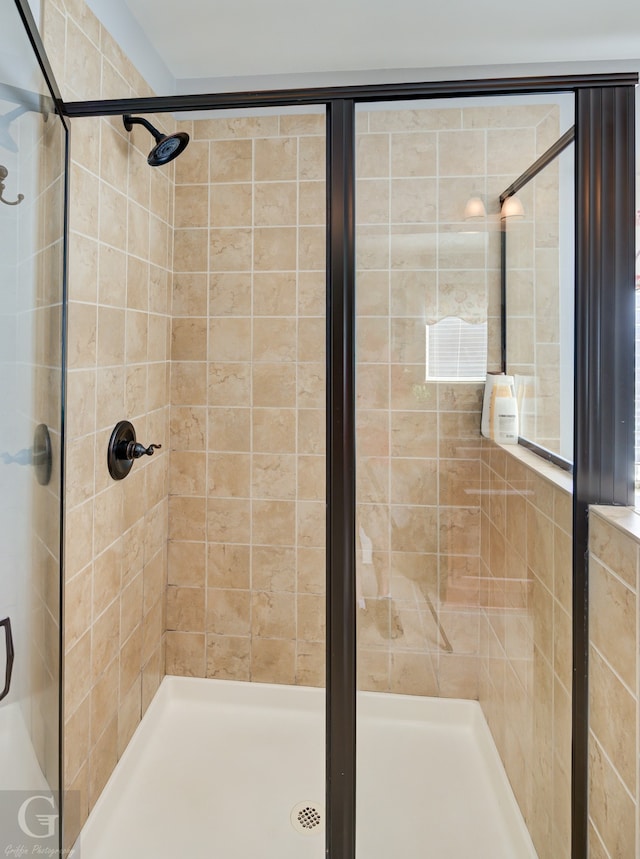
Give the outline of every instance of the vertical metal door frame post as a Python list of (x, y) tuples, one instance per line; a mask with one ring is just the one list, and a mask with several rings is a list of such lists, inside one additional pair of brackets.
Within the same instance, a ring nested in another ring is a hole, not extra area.
[(574, 499), (573, 503), (573, 666), (572, 702), (573, 716), (572, 781), (572, 859), (586, 859), (588, 846), (589, 646), (588, 512), (589, 504), (632, 505), (634, 498), (634, 407), (635, 388), (634, 349), (635, 291), (635, 91), (633, 86), (581, 88), (576, 91), (576, 234)]
[(326, 770), (326, 855), (332, 859), (354, 859), (356, 832), (356, 643), (355, 533), (356, 513), (355, 468), (355, 110), (354, 100), (342, 99), (327, 103), (327, 392), (327, 690), (326, 731), (327, 747)]

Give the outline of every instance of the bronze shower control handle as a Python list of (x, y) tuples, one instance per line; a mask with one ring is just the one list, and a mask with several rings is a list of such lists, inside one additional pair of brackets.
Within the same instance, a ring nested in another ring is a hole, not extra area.
[(4, 699), (8, 694), (10, 690), (11, 682), (15, 653), (14, 649), (10, 618), (8, 617), (0, 621), (0, 627), (4, 626), (5, 630), (6, 654), (5, 684), (3, 690), (0, 694), (0, 701)]
[(151, 444), (146, 448), (140, 443), (131, 441), (127, 444), (125, 458), (128, 459), (137, 459), (145, 455), (152, 456), (155, 449), (159, 449), (163, 446), (159, 444)]
[(134, 461), (145, 455), (152, 456), (155, 450), (162, 447), (158, 444), (151, 444), (147, 447), (137, 442), (135, 430), (132, 424), (127, 420), (118, 422), (111, 435), (108, 447), (107, 461), (109, 473), (114, 480), (120, 480), (127, 476), (130, 471)]

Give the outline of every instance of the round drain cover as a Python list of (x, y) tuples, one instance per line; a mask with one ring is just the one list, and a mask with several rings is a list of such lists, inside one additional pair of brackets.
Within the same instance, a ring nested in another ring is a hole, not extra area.
[(290, 818), (293, 828), (298, 832), (302, 834), (309, 834), (320, 833), (324, 828), (324, 807), (318, 803), (312, 802), (300, 802), (294, 806), (291, 812)]

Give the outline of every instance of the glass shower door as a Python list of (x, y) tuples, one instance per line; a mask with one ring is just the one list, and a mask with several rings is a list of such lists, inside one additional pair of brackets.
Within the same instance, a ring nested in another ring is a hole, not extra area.
[[(545, 98), (463, 99), (364, 105), (357, 115), (356, 186), (356, 411), (357, 480), (356, 567), (358, 710), (357, 743), (357, 854), (360, 859), (380, 859), (389, 855), (569, 857), (571, 721), (571, 483), (518, 446), (502, 446), (481, 436), (482, 395), (487, 372), (501, 372), (501, 192), (555, 141), (573, 119), (571, 100), (557, 95)], [(544, 178), (536, 201), (527, 201), (529, 220), (535, 210), (540, 216), (528, 253), (550, 277), (551, 269), (572, 288), (572, 274), (557, 266), (563, 254), (562, 209), (573, 204), (571, 189)], [(539, 274), (540, 315), (517, 339), (540, 334), (540, 353), (557, 362), (560, 343), (552, 343), (549, 303)], [(491, 753), (477, 769), (479, 736), (488, 739)], [(505, 808), (516, 808), (512, 841)], [(531, 299), (531, 287), (522, 287), (519, 297)]]
[(6, 3), (0, 40), (0, 448), (0, 847), (3, 853), (20, 845), (27, 851), (60, 848), (58, 823), (60, 671), (60, 578), (62, 394), (63, 263), (66, 136), (14, 3)]

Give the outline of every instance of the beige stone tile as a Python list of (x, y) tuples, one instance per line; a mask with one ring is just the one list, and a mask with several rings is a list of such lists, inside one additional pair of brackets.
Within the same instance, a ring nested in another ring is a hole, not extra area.
[(91, 499), (84, 504), (68, 509), (66, 513), (66, 522), (67, 538), (65, 542), (65, 575), (70, 578), (90, 563), (93, 557), (93, 500)]
[(134, 683), (139, 682), (139, 677), (141, 669), (142, 657), (142, 629), (139, 625), (121, 648), (120, 655), (120, 701), (128, 693)]
[(200, 587), (204, 586), (206, 579), (206, 544), (202, 542), (192, 542), (168, 541), (168, 585), (174, 585)]
[(391, 413), (391, 456), (406, 457), (431, 458), (437, 456), (437, 417), (435, 413), (425, 412), (397, 412)]
[(392, 224), (434, 224), (437, 218), (437, 190), (436, 179), (414, 179), (392, 179), (391, 186), (390, 219)]
[(475, 506), (479, 503), (480, 473), (479, 463), (471, 460), (441, 460), (439, 462), (439, 501), (442, 506)]
[(251, 597), (251, 592), (237, 589), (229, 590), (208, 588), (207, 595), (206, 632), (219, 635), (242, 636), (252, 634)]
[(200, 541), (204, 539), (205, 529), (206, 499), (197, 497), (173, 496), (169, 500), (169, 539), (178, 541), (187, 540)]
[[(589, 564), (590, 614), (590, 638), (592, 643), (616, 671), (629, 688), (634, 689), (636, 682), (636, 649), (635, 644), (637, 607), (635, 594), (609, 572), (592, 557)], [(612, 636), (612, 630), (616, 630), (616, 634)]]
[[(250, 316), (252, 298), (251, 275), (244, 273), (235, 273), (231, 274), (219, 272), (210, 275), (209, 292), (209, 312), (211, 316)], [(205, 313), (206, 311), (206, 296), (205, 298)]]
[(227, 318), (214, 318), (209, 321), (209, 359), (216, 362), (224, 362), (251, 361), (251, 319), (239, 317), (229, 317)]
[(432, 507), (417, 507), (392, 505), (391, 509), (391, 548), (395, 551), (422, 552), (430, 553), (438, 550), (437, 509)]
[(589, 744), (589, 814), (611, 856), (633, 856), (635, 851), (635, 806), (632, 799), (625, 790), (622, 783), (604, 755), (599, 745), (590, 733)]
[(166, 639), (166, 673), (171, 675), (205, 677), (205, 635), (198, 633), (167, 632)]
[(299, 594), (297, 598), (297, 637), (307, 642), (324, 642), (326, 633), (326, 601), (324, 597), (310, 594)]
[(119, 594), (122, 580), (122, 554), (123, 548), (122, 541), (119, 540), (94, 559), (92, 605), (92, 617), (96, 618), (108, 607)]
[[(182, 153), (182, 157), (175, 164), (175, 180), (177, 184), (201, 184), (209, 181), (209, 143), (196, 140), (191, 140), (187, 149)], [(213, 172), (210, 180), (214, 180)]]
[(95, 366), (97, 354), (96, 350), (97, 334), (97, 312), (95, 306), (77, 303), (72, 301), (69, 305), (68, 316), (68, 355), (69, 369), (78, 369)]
[(203, 316), (207, 311), (207, 279), (205, 274), (181, 273), (175, 273), (173, 277), (172, 294), (172, 316)]
[(254, 454), (252, 458), (251, 485), (251, 494), (254, 499), (275, 499), (294, 500), (296, 495), (296, 470), (297, 464), (295, 456), (279, 454)]
[(295, 452), (296, 438), (296, 412), (292, 409), (274, 409), (253, 408), (252, 413), (252, 428), (253, 450), (257, 452)]
[(326, 684), (326, 649), (323, 643), (303, 641), (298, 643), (297, 650), (295, 684), (299, 685), (323, 688)]
[(134, 683), (122, 701), (118, 713), (118, 722), (117, 741), (118, 757), (122, 754), (130, 741), (140, 721), (142, 713), (142, 678), (140, 677)]
[(230, 363), (210, 362), (208, 366), (208, 399), (209, 405), (242, 406), (250, 406), (251, 384), (251, 365), (247, 363)]
[(251, 596), (251, 635), (265, 638), (296, 639), (296, 603), (295, 596), (290, 593), (278, 593), (254, 592)]
[(299, 139), (299, 167), (298, 178), (301, 180), (324, 180), (326, 169), (326, 147), (324, 137), (308, 137)]
[(168, 630), (187, 632), (203, 632), (205, 627), (205, 592), (203, 587), (180, 587), (168, 586), (167, 591), (166, 622)]
[(295, 571), (297, 578), (297, 588), (299, 593), (309, 593), (324, 594), (326, 590), (326, 561), (324, 548), (298, 547), (297, 552), (297, 562)]
[(253, 546), (251, 553), (251, 582), (254, 590), (265, 591), (292, 592), (296, 590), (296, 552), (294, 548), (274, 546)]
[(326, 400), (325, 373), (325, 363), (309, 363), (299, 364), (297, 368), (297, 399), (298, 407), (304, 409), (319, 409), (324, 408)]
[(82, 766), (88, 758), (91, 745), (90, 732), (90, 726), (91, 710), (90, 705), (91, 699), (88, 695), (76, 710), (67, 720), (64, 728), (65, 738), (65, 770), (67, 778), (71, 780), (76, 776)]
[(208, 455), (207, 476), (206, 488), (208, 497), (234, 497), (249, 498), (251, 486), (250, 465), (250, 456), (246, 454), (217, 453)]
[(175, 187), (175, 228), (182, 229), (207, 227), (209, 222), (209, 187), (205, 185), (190, 185)]
[(91, 751), (89, 759), (89, 802), (91, 808), (95, 804), (115, 767), (117, 760), (117, 718), (114, 717), (109, 724)]
[(203, 496), (205, 492), (206, 480), (206, 456), (204, 452), (184, 451), (172, 451), (170, 458), (170, 492), (174, 495)]
[(292, 684), (295, 682), (296, 670), (296, 643), (292, 641), (273, 639), (265, 639), (256, 637), (251, 639), (251, 680), (255, 682), (262, 682)]
[(297, 233), (295, 227), (255, 227), (253, 237), (253, 265), (257, 271), (291, 271), (296, 269)]
[(255, 177), (256, 182), (295, 179), (298, 171), (297, 164), (298, 146), (295, 138), (282, 137), (270, 139), (256, 139), (255, 144)]
[[(87, 661), (82, 668), (82, 672), (89, 675), (88, 685), (92, 676), (95, 679), (99, 677), (107, 666), (118, 655), (120, 636), (120, 608), (119, 601), (115, 600), (93, 623), (89, 633), (91, 640), (91, 658), (87, 657)], [(91, 671), (86, 670), (90, 664)]]
[(181, 407), (172, 403), (170, 425), (171, 448), (181, 450), (204, 450), (207, 430), (207, 409), (203, 407)]
[(171, 400), (172, 406), (197, 406), (206, 404), (206, 385), (207, 379), (206, 374), (207, 368), (205, 362), (172, 362), (171, 373)]
[(386, 651), (370, 650), (359, 648), (358, 653), (357, 665), (358, 689), (365, 691), (389, 691), (390, 683), (390, 656)]
[(205, 318), (176, 318), (172, 320), (171, 345), (171, 359), (178, 361), (201, 361), (206, 359), (207, 345), (207, 327)]
[(326, 459), (322, 456), (298, 456), (297, 489), (298, 499), (302, 500), (319, 501), (323, 501), (326, 497)]
[(325, 225), (327, 216), (326, 191), (326, 184), (322, 181), (317, 182), (300, 182), (298, 187), (299, 189), (299, 206), (298, 223), (301, 225)]
[(320, 548), (325, 546), (326, 540), (325, 534), (326, 524), (326, 507), (325, 503), (310, 501), (299, 501), (297, 505), (297, 525), (298, 545), (304, 546)]
[(395, 177), (423, 177), (436, 175), (437, 142), (438, 136), (432, 132), (404, 134), (400, 133), (391, 135), (391, 175)]
[(280, 409), (295, 407), (296, 403), (296, 366), (292, 364), (278, 364), (264, 363), (252, 366), (253, 384), (253, 406)]
[(220, 451), (230, 451), (241, 452), (250, 450), (250, 438), (251, 434), (250, 417), (250, 410), (246, 408), (221, 408), (209, 408), (208, 430), (211, 446)]
[(589, 684), (589, 720), (590, 728), (632, 796), (636, 791), (636, 779), (635, 756), (636, 742), (635, 727), (636, 700), (615, 675), (597, 651), (591, 646), (590, 653)]
[(480, 521), (479, 510), (472, 508), (445, 508), (440, 510), (440, 551), (455, 554), (478, 555), (480, 540)]
[(250, 639), (241, 637), (224, 635), (212, 635), (207, 635), (206, 676), (212, 678), (231, 680), (250, 680)]
[(635, 589), (638, 551), (637, 544), (632, 538), (599, 517), (592, 514), (589, 520), (589, 545), (590, 551), (599, 561), (607, 566), (625, 581), (631, 588)]
[(209, 257), (210, 269), (215, 272), (243, 272), (250, 271), (252, 266), (252, 230), (245, 228), (233, 228), (229, 229), (212, 229), (209, 233), (210, 240)]
[(253, 312), (255, 316), (293, 316), (296, 312), (296, 274), (291, 272), (255, 272), (253, 282)]
[(317, 361), (319, 357), (325, 354), (326, 348), (326, 324), (323, 317), (311, 317), (305, 318), (298, 318), (298, 361), (307, 362)]
[[(95, 240), (73, 232), (69, 238), (69, 300), (92, 303), (96, 303), (98, 284), (98, 259), (100, 258), (102, 267), (102, 257), (108, 252), (123, 258), (121, 253), (105, 246), (99, 246)], [(120, 281), (114, 281), (114, 292), (116, 291)], [(114, 303), (123, 304), (123, 301), (106, 303)]]
[(365, 316), (375, 316), (386, 317), (389, 312), (389, 273), (384, 271), (358, 271), (356, 285), (357, 307), (358, 318)]
[(323, 226), (300, 226), (298, 230), (298, 266), (301, 271), (307, 271), (324, 272), (326, 267), (326, 228)]
[(207, 539), (212, 542), (226, 542), (242, 544), (248, 544), (250, 540), (250, 506), (249, 501), (241, 499), (224, 499), (210, 498), (207, 502)]
[(389, 409), (389, 367), (385, 364), (361, 364), (356, 367), (357, 379), (356, 409)]
[(297, 326), (295, 318), (254, 318), (253, 323), (253, 362), (277, 362), (281, 361), (288, 362), (295, 361), (297, 346)]
[(228, 589), (233, 588), (248, 589), (251, 581), (251, 551), (249, 546), (210, 543), (207, 547), (207, 583), (209, 588), (217, 588)]
[(95, 744), (109, 723), (117, 713), (119, 696), (119, 659), (115, 658), (109, 665), (95, 683), (91, 691), (91, 743)]
[(210, 192), (210, 223), (212, 227), (250, 227), (253, 221), (252, 198), (252, 184), (233, 183), (235, 184), (213, 185)]
[(260, 545), (285, 546), (295, 546), (296, 514), (296, 506), (294, 502), (278, 500), (263, 500), (252, 502), (252, 538), (254, 543)]
[(437, 696), (437, 680), (429, 656), (415, 653), (395, 651), (391, 654), (390, 673), (390, 690), (395, 693), (433, 696)]
[(383, 177), (389, 176), (389, 136), (385, 134), (358, 134), (356, 138), (356, 174), (358, 178)]
[(429, 108), (410, 110), (406, 110), (402, 107), (385, 111), (374, 111), (370, 113), (370, 132), (399, 132), (441, 130), (462, 128), (461, 110), (449, 108)]
[(236, 182), (251, 181), (253, 168), (252, 153), (252, 142), (248, 140), (212, 140), (210, 149), (211, 169), (211, 182)]
[[(297, 184), (293, 182), (270, 182), (268, 183), (258, 183), (254, 186), (253, 211), (253, 222), (257, 226), (297, 226)], [(251, 209), (249, 211), (251, 217)]]

